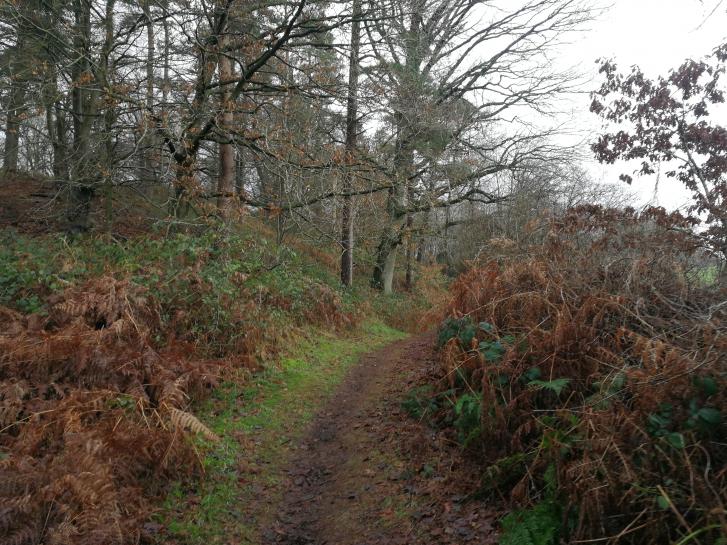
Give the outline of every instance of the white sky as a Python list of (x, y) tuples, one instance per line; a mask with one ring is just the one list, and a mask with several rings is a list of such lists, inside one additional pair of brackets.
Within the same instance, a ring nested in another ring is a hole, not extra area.
[[(600, 84), (595, 59), (603, 57), (614, 58), (622, 71), (627, 70), (633, 65), (639, 65), (647, 75), (654, 76), (667, 73), (669, 69), (678, 67), (686, 58), (698, 58), (707, 54), (727, 37), (727, 2), (708, 17), (720, 0), (652, 0), (612, 0), (611, 8), (590, 25), (590, 29), (574, 39), (563, 51), (565, 57), (563, 61), (578, 67), (584, 74), (593, 76), (594, 80), (588, 87), (595, 90)], [(637, 205), (653, 203), (672, 209), (684, 205), (689, 199), (689, 193), (677, 182), (661, 176), (655, 193), (656, 178), (635, 178), (632, 189), (640, 196)], [(598, 117), (588, 112), (590, 97), (582, 96), (573, 106), (572, 116), (577, 126), (598, 131), (602, 123)], [(594, 161), (591, 170), (596, 178), (605, 181), (618, 181), (619, 173), (629, 173), (635, 169), (623, 163), (611, 167), (600, 165)]]

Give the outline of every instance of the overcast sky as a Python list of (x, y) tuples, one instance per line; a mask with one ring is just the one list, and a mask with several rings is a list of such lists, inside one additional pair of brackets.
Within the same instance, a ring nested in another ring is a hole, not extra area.
[[(592, 88), (598, 87), (599, 81), (595, 59), (602, 57), (613, 57), (623, 70), (637, 64), (650, 76), (666, 74), (670, 68), (678, 67), (685, 58), (698, 58), (707, 54), (727, 37), (727, 2), (708, 17), (720, 0), (704, 0), (703, 4), (698, 0), (613, 0), (611, 8), (590, 25), (590, 30), (575, 38), (572, 44), (564, 48), (565, 61), (579, 66), (582, 72), (594, 78)], [(676, 208), (686, 203), (689, 195), (678, 182), (661, 177), (655, 197), (655, 179), (636, 178), (633, 187), (643, 204), (651, 202), (670, 208)], [(572, 115), (578, 125), (598, 130), (600, 123), (599, 119), (586, 111), (591, 100), (584, 96), (575, 102)], [(615, 181), (620, 173), (634, 170), (623, 164), (614, 168), (604, 167), (595, 163), (591, 169), (595, 176), (606, 181)]]

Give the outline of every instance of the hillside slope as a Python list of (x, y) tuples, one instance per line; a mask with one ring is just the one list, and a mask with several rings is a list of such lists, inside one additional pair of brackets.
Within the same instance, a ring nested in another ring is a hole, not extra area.
[[(29, 236), (5, 229), (0, 250), (0, 376), (0, 478), (6, 485), (0, 491), (3, 543), (136, 543), (149, 538), (149, 516), (173, 482), (194, 482), (208, 471), (203, 454), (230, 440), (199, 403), (233, 386), (238, 389), (280, 365), (280, 354), (293, 359), (302, 340), (313, 342), (322, 336), (347, 339), (389, 304), (364, 287), (343, 292), (324, 252), (309, 252), (302, 241), (296, 250), (270, 242), (263, 227), (251, 221), (237, 232), (209, 228), (200, 233), (166, 236), (150, 233), (121, 242), (105, 237)], [(364, 339), (387, 339), (389, 334), (364, 335)]]

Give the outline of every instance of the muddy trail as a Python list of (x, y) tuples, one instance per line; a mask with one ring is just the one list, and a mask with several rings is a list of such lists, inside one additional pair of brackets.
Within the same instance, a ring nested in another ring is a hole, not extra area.
[(274, 515), (260, 530), (260, 543), (267, 545), (338, 545), (496, 543), (495, 515), (485, 504), (470, 497), (477, 486), (477, 471), (450, 434), (415, 419), (402, 408), (402, 401), (414, 388), (429, 381), (436, 372), (432, 336), (424, 335), (401, 341), (362, 356), (315, 418), (299, 443), (284, 473), (280, 503), (273, 511)]

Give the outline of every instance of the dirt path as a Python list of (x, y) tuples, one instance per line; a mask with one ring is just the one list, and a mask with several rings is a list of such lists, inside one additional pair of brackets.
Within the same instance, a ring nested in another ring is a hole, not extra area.
[(427, 335), (398, 342), (364, 356), (351, 370), (295, 450), (283, 484), (285, 492), (274, 523), (262, 529), (261, 542), (267, 545), (334, 545), (496, 543), (493, 514), (481, 503), (464, 499), (473, 488), (475, 471), (465, 460), (456, 444), (444, 434), (414, 420), (401, 409), (401, 402), (408, 391), (425, 380), (425, 376), (435, 368), (432, 351), (433, 339)]

